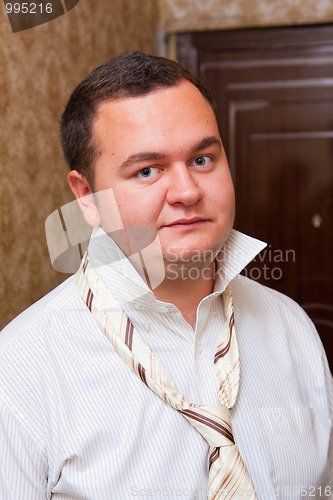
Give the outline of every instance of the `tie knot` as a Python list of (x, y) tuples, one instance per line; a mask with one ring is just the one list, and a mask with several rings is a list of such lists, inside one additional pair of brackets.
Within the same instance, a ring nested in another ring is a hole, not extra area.
[(231, 429), (231, 418), (230, 411), (228, 408), (221, 406), (209, 406), (189, 404), (186, 408), (179, 412), (189, 421), (204, 438), (208, 442), (211, 447), (216, 448), (234, 445), (234, 441)]

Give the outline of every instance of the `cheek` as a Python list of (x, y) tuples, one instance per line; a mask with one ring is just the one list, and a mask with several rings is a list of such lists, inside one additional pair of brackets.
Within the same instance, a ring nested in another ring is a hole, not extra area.
[(134, 200), (130, 203), (125, 199), (117, 198), (117, 204), (119, 212), (122, 222), (124, 226), (129, 225), (136, 225), (133, 219), (134, 219), (134, 213), (138, 212), (140, 212), (136, 210), (136, 205), (137, 207), (135, 200)]
[(124, 225), (135, 226), (142, 226), (155, 227), (161, 208), (159, 196), (154, 197), (153, 193), (145, 189), (136, 189), (131, 192), (128, 190), (118, 190), (115, 194), (120, 215)]
[(235, 197), (233, 185), (231, 178), (227, 177), (227, 178), (224, 177), (211, 184), (209, 192), (210, 192), (210, 198), (212, 202), (214, 207), (222, 210), (226, 213), (234, 213), (235, 209)]

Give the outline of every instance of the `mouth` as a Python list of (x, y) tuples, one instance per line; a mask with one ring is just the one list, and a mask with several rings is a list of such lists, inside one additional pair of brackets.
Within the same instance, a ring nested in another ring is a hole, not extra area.
[(185, 218), (177, 220), (165, 226), (165, 227), (173, 229), (193, 229), (202, 225), (207, 222), (207, 219), (205, 219), (198, 217), (195, 217), (191, 218)]

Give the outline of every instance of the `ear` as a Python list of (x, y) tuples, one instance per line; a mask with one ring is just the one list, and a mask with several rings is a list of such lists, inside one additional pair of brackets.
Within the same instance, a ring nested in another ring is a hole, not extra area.
[(95, 203), (92, 190), (88, 181), (85, 177), (76, 170), (72, 170), (68, 175), (68, 181), (71, 189), (73, 193), (77, 200), (84, 217), (87, 223), (92, 226), (99, 226), (101, 222), (99, 214), (98, 209)]

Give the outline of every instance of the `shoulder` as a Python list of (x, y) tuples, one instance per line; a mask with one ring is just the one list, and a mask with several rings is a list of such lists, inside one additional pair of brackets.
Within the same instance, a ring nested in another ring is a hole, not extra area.
[(65, 321), (71, 311), (80, 309), (84, 310), (84, 305), (82, 300), (79, 295), (75, 285), (75, 278), (72, 276), (28, 308), (11, 321), (0, 333), (0, 356), (13, 344), (23, 342), (23, 337), (27, 337), (29, 343), (36, 332), (49, 331), (50, 333), (60, 324)]
[(38, 434), (38, 439), (43, 440), (45, 420), (55, 400), (60, 404), (63, 392), (67, 387), (67, 380), (71, 382), (75, 377), (79, 377), (79, 370), (84, 369), (88, 356), (82, 360), (79, 355), (82, 345), (86, 346), (86, 352), (90, 355), (93, 350), (94, 343), (100, 339), (97, 348), (101, 349), (100, 344), (104, 340), (93, 320), (89, 311), (78, 292), (75, 283), (75, 277), (72, 276), (22, 313), (4, 328), (0, 333), (0, 409), (3, 408), (13, 416), (27, 432), (34, 430), (34, 435)]
[(303, 366), (308, 366), (311, 373), (314, 365), (314, 358), (318, 362), (317, 366), (327, 365), (326, 355), (320, 338), (312, 321), (301, 307), (294, 300), (279, 292), (243, 276), (238, 276), (231, 283), (231, 289), (233, 296), (235, 315), (235, 322), (240, 339), (251, 345), (256, 345), (268, 351), (271, 360), (281, 357), (281, 363), (289, 359), (291, 363), (297, 363)]
[[(298, 410), (305, 411), (309, 408), (314, 408), (318, 417), (326, 429), (330, 429), (333, 412), (333, 380), (321, 340), (312, 321), (297, 303), (285, 295), (240, 275), (230, 283), (234, 303), (235, 327), (241, 362), (241, 366), (243, 394), (249, 394), (254, 401), (260, 399), (260, 408), (281, 408), (288, 419)], [(260, 388), (260, 395), (253, 393), (253, 388)]]
[(235, 308), (238, 308), (246, 314), (254, 314), (259, 319), (267, 318), (267, 320), (275, 318), (280, 318), (280, 320), (293, 321), (299, 322), (304, 325), (313, 329), (314, 325), (301, 306), (289, 297), (278, 291), (263, 285), (242, 275), (238, 275), (231, 283), (231, 288), (234, 298)]
[(61, 345), (62, 343), (58, 332), (62, 332), (62, 323), (67, 321), (68, 314), (71, 308), (80, 306), (78, 294), (75, 289), (74, 277), (71, 277), (34, 304), (20, 314), (0, 332), (0, 411), (2, 415), (7, 414), (12, 416), (33, 438), (39, 442), (42, 449), (46, 447), (43, 436), (43, 424), (41, 414), (42, 394), (50, 394), (48, 379), (52, 376), (53, 359), (50, 355), (50, 344), (54, 343)]

